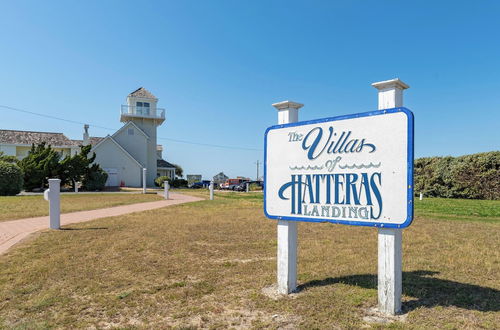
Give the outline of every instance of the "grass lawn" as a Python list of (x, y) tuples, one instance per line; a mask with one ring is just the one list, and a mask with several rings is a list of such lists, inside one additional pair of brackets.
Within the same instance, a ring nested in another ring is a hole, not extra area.
[[(65, 213), (77, 211), (96, 209), (129, 204), (159, 200), (164, 199), (156, 194), (129, 194), (107, 193), (98, 193), (94, 194), (61, 194), (61, 212)], [(4, 196), (0, 197), (0, 221), (12, 220), (31, 217), (44, 216), (48, 215), (48, 202), (44, 200), (40, 194), (35, 196)]]
[[(424, 200), (425, 205), (417, 204), (416, 221), (403, 233), (404, 263), (403, 287), (405, 316), (391, 324), (370, 323), (365, 318), (376, 304), (377, 238), (376, 229), (329, 224), (299, 223), (299, 293), (276, 300), (265, 295), (262, 289), (275, 283), (276, 259), (276, 221), (265, 219), (262, 209), (262, 193), (216, 193), (216, 201), (208, 200), (68, 226), (74, 230), (45, 231), (0, 257), (0, 327), (25, 329), (55, 327), (59, 328), (92, 327), (149, 328), (226, 328), (230, 327), (277, 328), (359, 328), (363, 327), (424, 329), (428, 328), (453, 329), (497, 328), (500, 323), (500, 223), (492, 221), (489, 211), (483, 214), (479, 205), (471, 221), (466, 220), (466, 210), (457, 210), (458, 201), (447, 208), (440, 201)], [(458, 213), (461, 221), (440, 220), (429, 213), (452, 218)], [(498, 213), (499, 202), (490, 204), (492, 211)], [(189, 191), (194, 194), (207, 196), (206, 191)]]

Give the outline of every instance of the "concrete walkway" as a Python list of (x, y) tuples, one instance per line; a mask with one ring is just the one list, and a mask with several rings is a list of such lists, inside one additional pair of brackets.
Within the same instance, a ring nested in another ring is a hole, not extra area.
[[(88, 221), (96, 219), (121, 215), (136, 212), (155, 209), (173, 205), (202, 200), (201, 198), (170, 192), (169, 196), (170, 200), (164, 200), (126, 205), (100, 209), (61, 214), (61, 226), (76, 223)], [(49, 225), (49, 216), (37, 217), (0, 222), (0, 254), (4, 253), (11, 247), (31, 234), (39, 230), (48, 229)]]

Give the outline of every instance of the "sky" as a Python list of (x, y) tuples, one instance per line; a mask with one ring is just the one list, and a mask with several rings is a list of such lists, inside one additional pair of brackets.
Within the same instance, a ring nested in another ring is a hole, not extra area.
[[(289, 100), (305, 104), (298, 115), (301, 121), (369, 111), (377, 109), (377, 92), (370, 83), (398, 77), (412, 87), (404, 93), (404, 105), (415, 113), (415, 157), (454, 155), (500, 150), (500, 1), (245, 1), (29, 1), (19, 0), (0, 2), (0, 129), (9, 129), (60, 132), (73, 139), (82, 139), (83, 123), (89, 123), (91, 136), (106, 136), (120, 127), (119, 112), (129, 93), (142, 86), (159, 98), (158, 106), (166, 109), (166, 121), (158, 129), (158, 143), (164, 145), (164, 158), (183, 167), (185, 174), (202, 174), (206, 180), (221, 171), (230, 176), (256, 176), (256, 161), (263, 162), (264, 129), (277, 123), (277, 112), (272, 103)], [(71, 122), (15, 111), (7, 107), (65, 119)]]

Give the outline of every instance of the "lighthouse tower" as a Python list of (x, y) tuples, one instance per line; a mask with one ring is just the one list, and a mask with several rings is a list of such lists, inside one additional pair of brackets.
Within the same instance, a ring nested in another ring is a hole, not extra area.
[(125, 123), (132, 122), (144, 132), (148, 136), (147, 145), (146, 159), (142, 165), (147, 169), (147, 177), (146, 181), (148, 186), (153, 186), (157, 173), (157, 127), (165, 121), (165, 109), (157, 108), (158, 99), (154, 95), (144, 88), (142, 87), (130, 93), (127, 97), (127, 104), (121, 106), (121, 116), (120, 121)]

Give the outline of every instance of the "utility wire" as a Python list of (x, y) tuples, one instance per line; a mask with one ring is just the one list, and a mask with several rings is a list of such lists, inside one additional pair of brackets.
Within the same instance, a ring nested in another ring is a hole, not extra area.
[[(0, 108), (2, 108), (10, 110), (29, 114), (51, 119), (62, 121), (74, 124), (84, 125), (87, 124), (92, 127), (112, 131), (116, 131), (116, 128), (111, 128), (77, 121), (63, 118), (50, 115), (43, 114), (22, 109), (12, 107), (3, 105), (0, 105)], [(250, 151), (262, 151), (262, 149), (246, 147), (241, 147), (222, 145), (195, 142), (191, 141), (170, 138), (164, 137), (157, 137), (157, 139), (169, 141), (177, 143), (182, 143), (186, 144), (202, 146), (218, 148), (229, 149), (243, 150)]]

